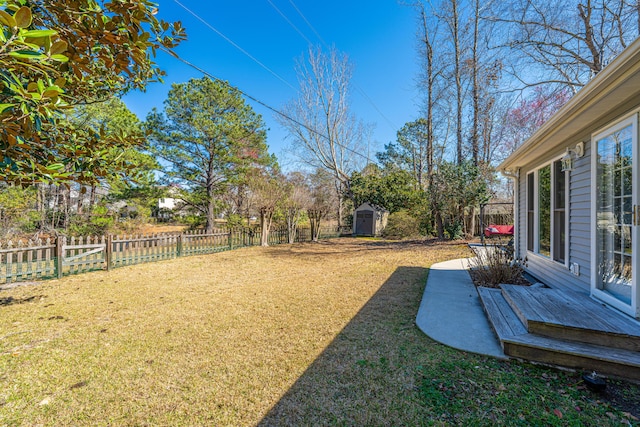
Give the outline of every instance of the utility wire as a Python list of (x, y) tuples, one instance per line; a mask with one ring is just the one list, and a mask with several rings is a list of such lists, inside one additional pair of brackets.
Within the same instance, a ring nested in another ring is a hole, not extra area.
[[(327, 140), (330, 141), (332, 140), (326, 135), (303, 123), (266, 103), (250, 95), (241, 89), (236, 87), (237, 90), (244, 96), (254, 102), (266, 108), (276, 114), (306, 129), (307, 131)], [(224, 81), (196, 65), (183, 58), (173, 51), (167, 48), (161, 46), (159, 49), (167, 53), (186, 65), (198, 71), (209, 78), (221, 81)], [(332, 141), (338, 146), (356, 155), (368, 160), (366, 156), (359, 152), (338, 142)]]
[[(268, 67), (259, 61), (197, 14), (185, 6), (177, 0), (174, 0), (174, 2), (232, 45), (259, 65), (265, 69), (295, 91), (297, 89)], [(330, 137), (291, 117), (279, 110), (252, 96), (238, 88), (236, 88), (239, 92), (247, 98), (286, 119), (306, 129), (307, 131), (327, 140), (331, 141)], [(183, 58), (173, 51), (165, 48), (160, 49), (210, 78), (220, 80), (215, 76)], [(334, 141), (336, 145), (352, 153), (368, 160), (367, 156), (344, 145), (338, 142)], [(288, 23), (293, 26), (300, 35), (311, 44), (301, 31), (295, 27), (277, 7), (269, 0), (268, 1)]]
[(327, 44), (321, 36), (315, 29), (313, 26), (297, 6), (293, 0), (289, 0), (290, 3), (296, 11), (305, 22), (312, 31), (326, 48)]
[(274, 71), (258, 60), (245, 50), (226, 36), (197, 14), (188, 8), (177, 0), (173, 1), (201, 22), (233, 46), (270, 73), (282, 82), (295, 91), (296, 88)]
[(306, 40), (309, 45), (312, 45), (312, 42), (306, 37), (304, 33), (297, 28), (279, 8), (277, 8), (271, 0), (267, 0), (268, 2), (281, 16), (299, 35)]

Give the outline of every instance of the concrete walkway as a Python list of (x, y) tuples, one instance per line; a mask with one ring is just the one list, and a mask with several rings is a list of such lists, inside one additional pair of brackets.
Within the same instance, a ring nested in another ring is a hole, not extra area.
[(435, 264), (430, 268), (426, 286), (416, 320), (417, 326), (428, 336), (441, 343), (460, 350), (496, 357), (502, 359), (508, 358), (503, 352), (499, 342), (492, 329), (484, 312), (477, 292), (467, 270), (468, 261), (463, 258)]

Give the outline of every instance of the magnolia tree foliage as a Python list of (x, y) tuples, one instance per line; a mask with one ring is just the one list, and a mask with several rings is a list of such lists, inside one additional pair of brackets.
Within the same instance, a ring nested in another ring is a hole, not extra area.
[(437, 234), (440, 239), (447, 237), (451, 239), (459, 238), (464, 234), (473, 233), (464, 219), (469, 217), (469, 209), (484, 203), (488, 200), (488, 179), (485, 172), (470, 161), (466, 161), (460, 164), (456, 164), (449, 162), (443, 162), (434, 173), (433, 182), (429, 192), (436, 223)]
[(74, 106), (104, 100), (132, 89), (143, 89), (147, 83), (161, 77), (164, 73), (151, 61), (157, 49), (170, 50), (186, 37), (179, 23), (170, 24), (156, 18), (157, 5), (147, 0), (121, 0), (113, 1), (91, 0), (55, 1), (0, 0), (0, 150), (0, 176), (3, 180), (23, 184), (37, 182), (70, 182), (93, 183), (97, 178), (119, 171), (124, 165), (107, 155), (113, 147), (125, 148), (141, 141), (122, 135), (108, 135), (96, 130), (78, 129), (63, 119), (62, 112)]
[(375, 204), (386, 209), (391, 213), (403, 210), (415, 208), (426, 199), (424, 191), (417, 188), (415, 179), (410, 172), (403, 170), (390, 168), (383, 170), (376, 168), (368, 168), (369, 173), (364, 173), (354, 172), (351, 177), (351, 189), (356, 207), (366, 202)]
[(230, 185), (246, 182), (249, 171), (272, 163), (276, 160), (267, 154), (266, 133), (262, 117), (246, 104), (239, 91), (226, 82), (205, 78), (193, 79), (186, 83), (173, 84), (164, 103), (164, 113), (159, 112), (155, 109), (148, 115), (145, 126), (150, 135), (151, 149), (165, 167), (164, 172), (167, 182), (179, 185), (182, 190), (179, 195), (184, 202), (205, 216), (207, 230), (212, 230), (217, 200)]
[[(107, 148), (104, 156), (106, 161), (119, 164), (121, 168), (120, 173), (112, 174), (100, 179), (101, 186), (106, 186), (109, 190), (108, 199), (113, 201), (118, 200), (126, 200), (129, 207), (135, 206), (135, 214), (140, 218), (148, 217), (156, 206), (158, 199), (161, 195), (161, 190), (157, 188), (155, 172), (159, 166), (155, 158), (144, 150), (145, 146), (132, 143), (138, 141), (147, 141), (142, 128), (142, 124), (136, 115), (129, 110), (122, 100), (114, 97), (106, 101), (77, 106), (68, 116), (68, 120), (73, 124), (73, 128), (104, 135), (109, 139), (118, 138), (130, 142), (126, 148), (118, 145)], [(91, 185), (89, 189), (91, 193), (89, 211), (91, 211), (95, 200), (96, 185)], [(81, 186), (81, 191), (85, 191), (86, 186)], [(78, 205), (78, 212), (82, 211)]]

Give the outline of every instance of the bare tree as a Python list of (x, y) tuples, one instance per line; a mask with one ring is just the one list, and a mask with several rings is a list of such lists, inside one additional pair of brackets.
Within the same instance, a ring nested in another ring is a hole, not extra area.
[(260, 219), (261, 234), (260, 239), (261, 246), (268, 246), (268, 240), (273, 220), (273, 216), (285, 198), (285, 192), (284, 177), (280, 172), (277, 167), (271, 167), (267, 168), (257, 168), (252, 171), (248, 180), (251, 191), (255, 197), (258, 208)]
[(284, 214), (287, 227), (288, 237), (289, 243), (294, 243), (299, 222), (305, 209), (311, 206), (311, 194), (307, 178), (302, 172), (291, 172), (287, 178), (286, 193), (283, 205), (284, 209)]
[(473, 29), (471, 55), (472, 55), (470, 62), (472, 79), (472, 106), (473, 114), (471, 136), (471, 147), (473, 164), (477, 166), (479, 162), (480, 146), (480, 96), (479, 73), (480, 69), (479, 56), (479, 38), (480, 16), (480, 4), (479, 0), (473, 0), (473, 13), (472, 17), (473, 25)]
[(459, 165), (463, 160), (463, 106), (464, 102), (463, 73), (463, 68), (462, 64), (463, 60), (462, 33), (459, 10), (459, 0), (447, 0), (445, 6), (445, 12), (440, 17), (445, 23), (449, 31), (450, 41), (452, 44), (452, 51), (450, 52), (453, 58), (453, 67), (452, 74), (454, 82), (455, 98), (455, 116), (456, 124), (455, 128), (456, 134), (456, 160)]
[[(438, 80), (442, 78), (442, 68), (436, 68), (437, 64), (434, 51), (434, 39), (437, 35), (438, 28), (437, 24), (433, 25), (429, 25), (426, 11), (423, 3), (419, 3), (421, 23), (420, 51), (424, 64), (424, 73), (422, 83), (422, 88), (426, 92), (425, 107), (424, 129), (426, 146), (424, 150), (426, 155), (426, 159), (427, 187), (431, 186), (434, 168), (434, 113), (439, 97), (436, 92)], [(420, 183), (423, 183), (421, 178)]]
[[(346, 55), (339, 52), (334, 48), (325, 53), (319, 48), (310, 48), (307, 56), (300, 59), (297, 64), (297, 71), (300, 88), (298, 98), (289, 102), (283, 109), (288, 119), (280, 115), (277, 119), (289, 133), (292, 139), (293, 151), (301, 161), (314, 169), (320, 168), (329, 171), (338, 183), (337, 191), (349, 195), (349, 176), (356, 167), (358, 162), (365, 159), (360, 150), (363, 145), (366, 127), (351, 113), (349, 103), (350, 83), (352, 76), (352, 66)], [(342, 217), (342, 212), (338, 212), (338, 222)]]
[(504, 4), (491, 19), (506, 25), (508, 38), (501, 46), (507, 48), (509, 53), (514, 60), (511, 64), (511, 73), (521, 87), (527, 87), (550, 83), (570, 88), (574, 92), (583, 86), (636, 37), (640, 29), (640, 10), (637, 2), (628, 2), (624, 0), (560, 0), (552, 2), (542, 2), (534, 0), (521, 0)]

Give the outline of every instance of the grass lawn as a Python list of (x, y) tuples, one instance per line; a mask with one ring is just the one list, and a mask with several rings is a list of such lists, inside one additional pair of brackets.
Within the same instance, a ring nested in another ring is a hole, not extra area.
[(97, 272), (0, 291), (0, 425), (188, 425), (192, 426), (251, 425), (624, 425), (637, 423), (639, 395), (638, 386), (616, 381), (609, 396), (594, 395), (581, 385), (580, 375), (513, 361), (504, 362), (451, 349), (429, 339), (413, 324), (431, 263), (470, 255), (466, 246), (450, 244), (392, 243), (370, 240), (339, 239), (321, 243), (247, 249)]

